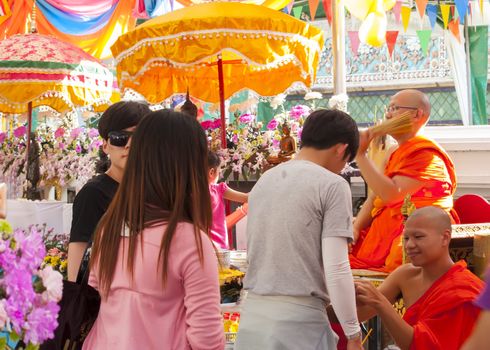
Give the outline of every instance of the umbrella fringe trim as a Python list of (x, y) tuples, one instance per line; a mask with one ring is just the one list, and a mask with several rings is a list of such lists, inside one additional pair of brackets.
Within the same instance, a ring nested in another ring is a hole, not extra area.
[[(170, 60), (162, 58), (153, 58), (145, 62), (145, 63), (141, 69), (133, 75), (126, 71), (121, 71), (121, 83), (126, 80), (132, 80), (137, 79), (148, 70), (154, 67), (173, 66), (188, 70), (199, 69), (195, 67), (203, 62), (209, 62), (209, 59), (225, 51), (230, 51), (234, 52), (242, 57), (242, 60), (244, 60), (252, 66), (257, 67), (257, 71), (270, 69), (281, 65), (285, 65), (292, 61), (296, 66), (301, 67), (301, 73), (305, 78), (309, 75), (312, 76), (313, 74), (311, 66), (309, 72), (305, 71), (302, 66), (301, 62), (294, 53), (282, 57), (278, 60), (262, 65), (241, 54), (236, 49), (226, 48), (215, 54), (210, 55), (192, 63), (180, 63)], [(133, 81), (134, 84), (140, 84), (136, 81)]]
[(264, 37), (266, 36), (270, 39), (281, 40), (288, 39), (300, 42), (304, 47), (308, 47), (320, 54), (322, 49), (317, 41), (296, 33), (288, 33), (276, 31), (264, 30), (249, 30), (225, 28), (218, 28), (216, 29), (200, 30), (194, 31), (182, 32), (175, 34), (142, 39), (129, 48), (116, 55), (115, 60), (116, 64), (118, 64), (123, 60), (130, 56), (135, 54), (139, 50), (146, 46), (151, 46), (162, 41), (165, 43), (167, 40), (172, 45), (175, 39), (187, 40), (187, 37), (198, 37), (194, 39), (198, 39), (200, 37), (205, 39), (206, 35), (213, 36), (225, 36), (242, 35), (245, 40), (248, 34), (253, 40), (254, 36), (258, 39), (258, 36)]

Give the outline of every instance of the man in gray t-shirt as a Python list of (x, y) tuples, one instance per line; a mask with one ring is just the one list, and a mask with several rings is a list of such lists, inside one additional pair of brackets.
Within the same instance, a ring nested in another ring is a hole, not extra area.
[(336, 236), (352, 239), (352, 201), (349, 185), (343, 178), (308, 160), (293, 160), (282, 164), (266, 172), (249, 194), (249, 207), (247, 224), (248, 258), (250, 263), (245, 280), (245, 288), (256, 294), (266, 295), (315, 296), (329, 304), (322, 259), (321, 239), (328, 236)]
[(302, 147), (295, 159), (282, 164), (266, 172), (259, 180), (250, 193), (247, 229), (249, 267), (245, 279), (245, 287), (249, 292), (243, 307), (240, 328), (235, 348), (239, 350), (268, 349), (336, 349), (336, 337), (330, 328), (324, 307), (331, 302), (348, 340), (348, 350), (361, 349), (360, 330), (356, 313), (354, 287), (348, 259), (348, 243), (352, 238), (352, 207), (350, 190), (346, 181), (338, 175), (348, 160), (352, 160), (358, 148), (359, 136), (357, 126), (350, 116), (338, 110), (319, 110), (312, 113), (305, 122), (302, 135)]

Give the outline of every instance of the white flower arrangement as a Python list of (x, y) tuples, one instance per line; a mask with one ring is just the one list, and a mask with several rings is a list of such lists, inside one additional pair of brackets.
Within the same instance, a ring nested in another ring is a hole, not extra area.
[(337, 95), (333, 95), (329, 100), (329, 107), (332, 109), (337, 109), (342, 111), (347, 112), (347, 104), (349, 99), (347, 94), (339, 94)]
[(306, 93), (304, 97), (305, 100), (311, 100), (318, 99), (322, 99), (323, 95), (319, 92), (309, 91), (311, 92)]

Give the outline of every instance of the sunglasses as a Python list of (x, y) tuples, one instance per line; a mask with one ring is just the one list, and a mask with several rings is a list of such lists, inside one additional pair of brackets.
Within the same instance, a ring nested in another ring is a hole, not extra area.
[(108, 138), (111, 145), (118, 147), (122, 147), (126, 146), (133, 133), (132, 131), (112, 131), (108, 133)]

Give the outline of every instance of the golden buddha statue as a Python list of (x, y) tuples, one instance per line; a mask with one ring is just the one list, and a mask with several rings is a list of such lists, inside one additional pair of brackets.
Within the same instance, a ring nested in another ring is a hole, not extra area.
[(296, 140), (290, 134), (290, 129), (288, 124), (284, 123), (282, 126), (282, 131), (283, 135), (280, 141), (280, 151), (277, 156), (268, 156), (267, 161), (271, 164), (278, 164), (290, 160), (296, 152)]

